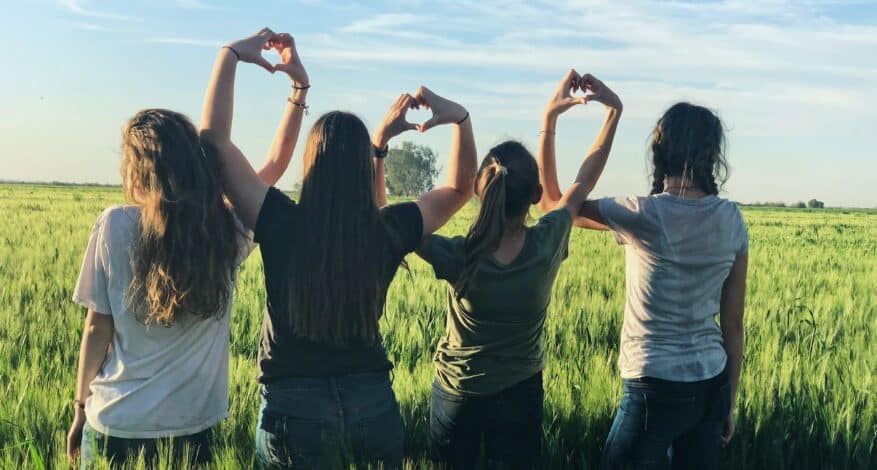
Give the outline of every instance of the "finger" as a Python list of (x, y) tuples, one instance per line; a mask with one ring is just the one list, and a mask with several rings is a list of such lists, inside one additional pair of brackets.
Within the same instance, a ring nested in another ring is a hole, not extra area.
[(405, 121), (405, 129), (406, 131), (411, 130), (417, 130), (419, 125)]

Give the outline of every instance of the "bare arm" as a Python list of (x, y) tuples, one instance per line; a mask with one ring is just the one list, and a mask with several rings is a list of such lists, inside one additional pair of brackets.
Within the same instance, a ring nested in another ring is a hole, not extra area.
[[(407, 121), (406, 114), (409, 109), (421, 107), (416, 98), (409, 94), (403, 92), (390, 108), (373, 135), (372, 144), (376, 151), (387, 152), (389, 141), (405, 131), (418, 129), (416, 125)], [(383, 158), (373, 158), (375, 182), (374, 181), (376, 201), (379, 207), (386, 206), (388, 202), (386, 190), (384, 160), (386, 153)]]
[[(547, 107), (543, 121), (544, 126), (539, 150), (540, 179), (544, 185), (540, 208), (550, 211), (560, 205), (565, 206), (573, 218), (579, 215), (583, 204), (601, 176), (610, 152), (623, 107), (617, 95), (599, 80), (589, 74), (580, 77), (572, 68), (560, 83), (554, 96)], [(554, 144), (554, 131), (558, 116), (576, 104), (586, 104), (592, 101), (601, 103), (607, 107), (607, 113), (600, 131), (588, 151), (574, 182), (559, 199), (555, 199), (559, 191), (557, 181)], [(590, 93), (583, 97), (572, 98), (569, 91), (577, 88)]]
[[(221, 48), (215, 62), (211, 78), (206, 91), (202, 111), (201, 134), (202, 141), (215, 151), (220, 161), (227, 195), (240, 219), (249, 229), (254, 227), (268, 187), (259, 177), (245, 157), (231, 141), (230, 135), (233, 112), (234, 78), (239, 55), (241, 61), (258, 62), (265, 67), (259, 60), (264, 61), (261, 57), (261, 50), (266, 47), (275, 34), (266, 28), (249, 38), (232, 43), (233, 52), (230, 48)], [(273, 66), (266, 64), (273, 72)]]
[(723, 445), (729, 443), (734, 434), (734, 412), (745, 346), (745, 335), (743, 322), (748, 265), (748, 252), (738, 255), (723, 286), (720, 309), (720, 323), (723, 335), (723, 343), (728, 359), (728, 372), (731, 389), (731, 412), (726, 422), (722, 438)]
[(460, 105), (443, 98), (421, 86), (416, 96), (418, 102), (433, 109), (433, 117), (420, 126), (421, 133), (439, 124), (449, 124), (453, 125), (448, 172), (448, 180), (444, 185), (434, 189), (421, 196), (417, 203), (423, 216), (424, 236), (431, 234), (440, 228), (461, 208), (470, 200), (474, 192), (474, 182), (477, 171), (477, 154), (471, 119), (468, 112)]
[[(91, 394), (89, 386), (103, 366), (110, 345), (114, 334), (114, 324), (112, 316), (99, 313), (89, 309), (86, 319), (81, 343), (77, 377), (76, 400), (81, 403)], [(85, 420), (84, 410), (76, 406), (74, 420), (68, 433), (67, 452), (68, 458), (72, 462), (78, 453), (81, 440), (81, 435)]]
[(269, 186), (274, 186), (287, 169), (298, 140), (306, 107), (306, 99), (310, 85), (309, 78), (302, 64), (293, 38), (288, 34), (282, 33), (272, 42), (280, 55), (282, 63), (275, 65), (275, 70), (286, 72), (292, 80), (292, 94), (287, 100), (284, 112), (278, 127), (267, 158), (262, 167), (257, 174), (264, 183)]

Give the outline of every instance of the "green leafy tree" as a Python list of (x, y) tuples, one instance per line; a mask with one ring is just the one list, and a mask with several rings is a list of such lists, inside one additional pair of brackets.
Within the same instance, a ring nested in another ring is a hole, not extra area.
[(401, 147), (391, 148), (385, 162), (385, 169), (386, 183), (389, 193), (395, 196), (418, 196), (432, 189), (434, 185), (434, 181), (439, 172), (436, 166), (437, 154), (427, 146), (416, 145), (410, 142), (402, 142)]

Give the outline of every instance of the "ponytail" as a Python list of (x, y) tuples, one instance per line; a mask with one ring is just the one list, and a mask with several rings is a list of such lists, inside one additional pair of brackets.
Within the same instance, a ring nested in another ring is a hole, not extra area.
[(497, 250), (505, 230), (506, 218), (506, 191), (508, 171), (496, 158), (491, 158), (490, 162), (482, 170), (476, 188), (484, 188), (481, 194), (482, 202), (477, 219), (468, 232), (464, 244), (465, 258), (463, 270), (454, 287), (458, 300), (466, 295), (478, 270), (478, 265), (483, 257)]

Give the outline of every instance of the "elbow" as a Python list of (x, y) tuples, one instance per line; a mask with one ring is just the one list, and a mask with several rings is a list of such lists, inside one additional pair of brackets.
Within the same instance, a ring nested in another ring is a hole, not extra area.
[(109, 319), (102, 319), (94, 321), (88, 321), (85, 327), (84, 335), (90, 339), (110, 341), (114, 333), (114, 326), (111, 318)]

